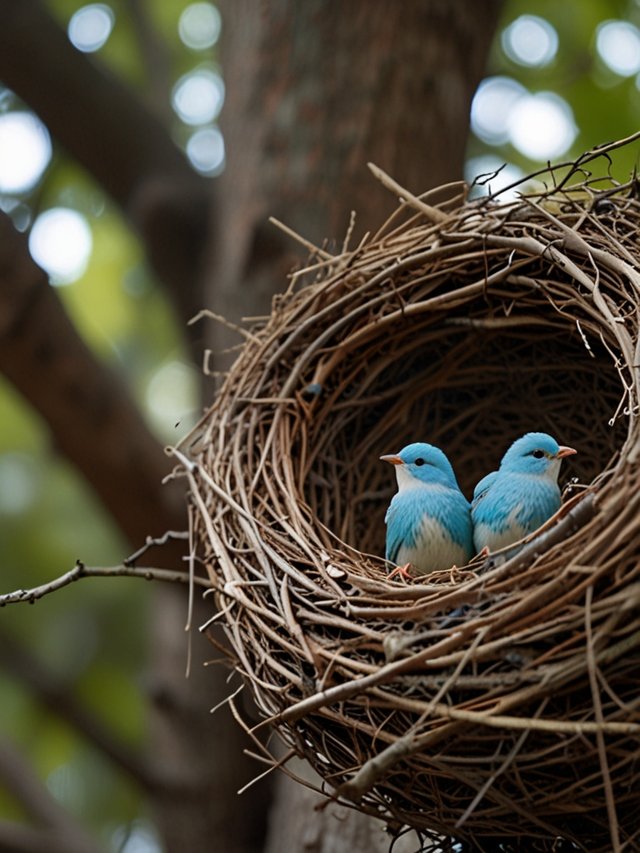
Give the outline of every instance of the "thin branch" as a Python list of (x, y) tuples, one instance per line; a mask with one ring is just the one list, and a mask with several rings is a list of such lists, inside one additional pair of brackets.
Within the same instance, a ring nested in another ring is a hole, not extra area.
[(208, 309), (201, 309), (197, 314), (188, 321), (187, 325), (191, 326), (203, 319), (207, 318), (220, 323), (229, 329), (237, 333), (246, 340), (257, 341), (256, 336), (248, 329), (239, 324), (234, 323), (223, 316)]
[(334, 256), (325, 250), (318, 247), (281, 221), (273, 216), (269, 216), (269, 222), (308, 250), (311, 256), (317, 256), (325, 260), (333, 260)]
[(444, 212), (437, 208), (427, 204), (419, 198), (401, 186), (385, 172), (373, 163), (367, 163), (368, 167), (374, 176), (388, 189), (398, 195), (403, 202), (424, 214), (428, 221), (435, 223), (446, 221), (448, 217)]
[(33, 588), (16, 590), (10, 593), (0, 594), (0, 608), (10, 604), (25, 603), (32, 604), (39, 599), (62, 588), (71, 584), (82, 578), (91, 577), (133, 577), (145, 580), (154, 580), (173, 583), (193, 584), (206, 588), (210, 588), (210, 583), (207, 579), (195, 576), (190, 579), (189, 575), (183, 571), (146, 567), (137, 567), (125, 564), (107, 567), (88, 567), (78, 559), (74, 568), (51, 581)]
[(147, 537), (144, 545), (137, 550), (123, 561), (123, 565), (127, 567), (131, 567), (145, 554), (153, 547), (165, 545), (172, 540), (189, 540), (189, 533), (186, 531), (177, 531), (169, 530), (159, 537)]
[[(485, 200), (489, 202), (511, 190), (518, 189), (523, 190), (523, 185), (535, 178), (567, 170), (561, 181), (553, 188), (552, 192), (556, 193), (566, 186), (583, 169), (585, 165), (618, 149), (626, 146), (640, 139), (640, 130), (623, 139), (596, 146), (584, 153), (576, 160), (570, 160), (554, 164), (552, 168), (548, 164), (529, 174), (524, 178), (519, 178), (513, 182), (488, 195)], [(530, 193), (533, 197), (539, 197), (539, 191), (534, 188)], [(523, 195), (527, 197), (528, 193), (523, 191)]]

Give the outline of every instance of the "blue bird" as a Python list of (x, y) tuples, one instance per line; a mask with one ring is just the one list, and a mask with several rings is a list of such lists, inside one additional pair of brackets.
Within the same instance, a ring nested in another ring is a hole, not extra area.
[(387, 526), (386, 545), (386, 559), (399, 567), (395, 571), (409, 577), (407, 570), (410, 564), (421, 574), (466, 564), (473, 554), (472, 527), (469, 504), (459, 488), (452, 466), (444, 453), (436, 447), (425, 443), (413, 443), (403, 448), (398, 455), (383, 455), (380, 459), (395, 465), (398, 488), (386, 512), (385, 521)]
[(577, 452), (574, 448), (559, 445), (556, 440), (546, 433), (532, 432), (521, 437), (512, 444), (502, 459), (499, 470), (491, 472), (479, 481), (475, 488), (472, 503), (472, 512), (474, 545), (477, 552), (498, 550), (514, 543), (536, 530), (560, 508), (561, 494), (557, 481), (562, 459)]

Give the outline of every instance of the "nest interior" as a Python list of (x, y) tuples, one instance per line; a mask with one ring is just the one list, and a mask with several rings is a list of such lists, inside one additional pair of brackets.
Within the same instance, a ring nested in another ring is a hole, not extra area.
[[(395, 216), (356, 249), (320, 259), (292, 281), (265, 324), (251, 331), (212, 408), (180, 451), (190, 484), (194, 526), (236, 667), (250, 685), (262, 717), (271, 722), (290, 752), (305, 757), (319, 774), (323, 793), (386, 820), (394, 831), (406, 825), (422, 833), (427, 849), (512, 850), (547, 849), (621, 850), (640, 845), (640, 657), (639, 334), (640, 277), (637, 242), (640, 213), (635, 183), (598, 190), (585, 181), (505, 204), (457, 196), (435, 208), (407, 193)], [(418, 439), (443, 447), (468, 498), (478, 478), (495, 468), (511, 440), (530, 430), (544, 430), (580, 451), (563, 470), (566, 500), (559, 520), (522, 547), (408, 583), (388, 580), (384, 560), (384, 511), (395, 489), (393, 474), (378, 458)], [(252, 731), (257, 746), (268, 756), (263, 737)]]

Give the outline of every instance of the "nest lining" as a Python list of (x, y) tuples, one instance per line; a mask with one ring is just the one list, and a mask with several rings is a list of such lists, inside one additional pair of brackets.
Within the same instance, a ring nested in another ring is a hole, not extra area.
[[(410, 825), (441, 849), (551, 849), (560, 837), (569, 849), (610, 851), (640, 844), (640, 699), (637, 686), (640, 659), (639, 324), (640, 273), (636, 250), (640, 210), (633, 184), (602, 192), (583, 184), (504, 205), (458, 197), (434, 209), (409, 196), (385, 227), (355, 250), (324, 259), (294, 279), (264, 326), (246, 333), (247, 340), (214, 404), (185, 448), (198, 539), (237, 668), (249, 682), (258, 707), (293, 753), (304, 756), (321, 776), (323, 792), (386, 820), (393, 830)], [(396, 486), (378, 457), (416, 439), (444, 448), (468, 497), (475, 481), (496, 466), (511, 440), (529, 430), (543, 430), (580, 450), (565, 470), (571, 481), (560, 518), (523, 548), (407, 584), (386, 580), (383, 513)], [(271, 755), (256, 733), (252, 735), (265, 756)]]

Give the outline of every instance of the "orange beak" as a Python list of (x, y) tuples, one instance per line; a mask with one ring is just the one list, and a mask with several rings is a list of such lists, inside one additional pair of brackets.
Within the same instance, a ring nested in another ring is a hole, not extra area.
[(577, 453), (576, 449), (566, 446), (560, 446), (559, 450), (556, 455), (557, 458), (563, 458)]
[(387, 462), (394, 465), (399, 465), (403, 464), (403, 461), (399, 455), (395, 454), (390, 454), (388, 455), (384, 455), (380, 457), (380, 460)]

